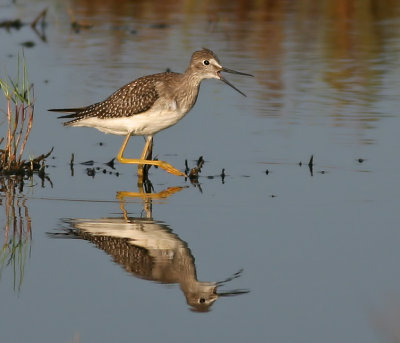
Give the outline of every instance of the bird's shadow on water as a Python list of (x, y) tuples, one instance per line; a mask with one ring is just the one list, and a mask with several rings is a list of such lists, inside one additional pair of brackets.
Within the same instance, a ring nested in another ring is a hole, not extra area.
[[(84, 218), (74, 218), (62, 219), (62, 228), (47, 233), (50, 238), (58, 238), (80, 239), (88, 241), (106, 253), (127, 272), (138, 278), (164, 284), (178, 284), (191, 310), (197, 312), (208, 312), (218, 298), (248, 293), (249, 289), (220, 290), (223, 286), (242, 275), (243, 269), (238, 271), (231, 276), (220, 281), (198, 281), (195, 260), (187, 242), (183, 241), (166, 223), (153, 219), (153, 199), (164, 199), (184, 190), (187, 186), (169, 187), (157, 193), (153, 193), (152, 183), (148, 180), (139, 180), (138, 190), (134, 192), (123, 191), (116, 193), (120, 205), (121, 215), (116, 217), (106, 217), (90, 219)], [(126, 208), (126, 198), (141, 198), (143, 207), (142, 214), (138, 216), (131, 216)]]

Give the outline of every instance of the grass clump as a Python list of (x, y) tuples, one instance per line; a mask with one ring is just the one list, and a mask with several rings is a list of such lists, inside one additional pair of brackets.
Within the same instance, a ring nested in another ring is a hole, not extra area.
[(6, 122), (7, 126), (7, 131), (6, 135), (0, 138), (0, 175), (31, 175), (35, 172), (44, 173), (44, 164), (40, 162), (50, 155), (52, 150), (50, 152), (25, 161), (22, 157), (27, 144), (28, 139), (33, 126), (34, 114), (34, 99), (33, 86), (28, 79), (26, 62), (24, 56), (18, 55), (17, 64), (17, 76), (14, 80), (10, 77), (4, 78), (0, 77), (0, 87), (3, 95), (6, 101), (6, 109), (2, 111), (6, 114), (6, 120), (0, 121), (0, 126)]

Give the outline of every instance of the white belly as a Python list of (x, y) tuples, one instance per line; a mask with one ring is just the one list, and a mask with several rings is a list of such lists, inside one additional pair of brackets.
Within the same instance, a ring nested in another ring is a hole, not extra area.
[(152, 135), (177, 123), (186, 114), (179, 111), (167, 110), (158, 111), (150, 110), (146, 112), (128, 117), (101, 119), (94, 117), (90, 117), (71, 124), (71, 126), (78, 126), (93, 127), (103, 132), (118, 135), (126, 135), (129, 133), (132, 135)]

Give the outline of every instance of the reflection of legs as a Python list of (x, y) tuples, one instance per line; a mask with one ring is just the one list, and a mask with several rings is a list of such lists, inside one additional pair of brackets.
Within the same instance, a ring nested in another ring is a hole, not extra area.
[(175, 187), (170, 187), (165, 190), (162, 191), (157, 193), (145, 193), (141, 187), (138, 192), (134, 192), (122, 191), (117, 192), (117, 198), (121, 201), (125, 201), (125, 198), (132, 197), (132, 198), (153, 199), (162, 199), (167, 198), (172, 195), (188, 187), (181, 187), (177, 186)]
[(120, 202), (120, 208), (126, 221), (129, 221), (128, 213), (125, 207), (126, 198), (130, 197), (137, 198), (142, 198), (143, 202), (144, 209), (147, 215), (147, 218), (151, 219), (152, 203), (152, 199), (162, 199), (167, 198), (173, 194), (178, 192), (188, 187), (171, 187), (158, 193), (146, 193), (143, 188), (143, 184), (139, 185), (138, 183), (138, 192), (134, 192), (122, 191), (117, 192), (117, 198)]
[[(149, 149), (150, 145), (152, 145), (152, 135), (147, 138), (145, 146), (142, 155), (140, 159), (130, 159), (123, 157), (124, 152), (126, 148), (128, 142), (131, 136), (132, 135), (128, 134), (125, 139), (117, 156), (117, 160), (121, 163), (133, 164), (146, 165), (153, 165), (158, 166), (163, 169), (172, 174), (180, 176), (186, 176), (185, 174), (166, 162), (162, 161), (147, 160), (143, 158), (146, 156)], [(143, 168), (142, 171), (143, 174)]]

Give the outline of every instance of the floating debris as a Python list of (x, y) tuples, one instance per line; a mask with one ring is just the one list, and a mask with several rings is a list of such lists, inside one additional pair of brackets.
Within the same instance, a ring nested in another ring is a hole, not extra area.
[(72, 9), (70, 7), (68, 10), (68, 15), (69, 13), (71, 23), (71, 27), (75, 33), (81, 33), (79, 32), (83, 29), (89, 29), (93, 27), (93, 24), (87, 22), (79, 21), (75, 18), (75, 15)]
[(188, 176), (190, 180), (191, 179), (197, 179), (199, 175), (200, 169), (199, 169), (196, 167), (195, 167), (191, 169)]
[(154, 23), (150, 25), (150, 28), (157, 29), (165, 29), (169, 27), (169, 25), (165, 23)]
[[(24, 160), (12, 165), (8, 168), (9, 167), (4, 167), (4, 164), (0, 163), (0, 175), (7, 176), (13, 175), (20, 176), (31, 176), (35, 173), (39, 173), (42, 166), (41, 162), (45, 160), (52, 153), (54, 148), (52, 148), (49, 152), (41, 155), (28, 161)], [(0, 159), (2, 160), (5, 155), (5, 151), (0, 149)]]
[(31, 41), (27, 41), (20, 43), (20, 45), (26, 48), (33, 48), (36, 44), (35, 42)]
[[(197, 161), (197, 166), (191, 169), (188, 175), (188, 176), (190, 180), (197, 179), (198, 179), (199, 175), (199, 174), (201, 171), (202, 166), (204, 165), (204, 161), (203, 156), (200, 156), (198, 160)], [(187, 160), (186, 163), (186, 169), (188, 169), (187, 164)], [(187, 172), (186, 173), (187, 175)]]
[(0, 28), (3, 28), (7, 30), (8, 31), (10, 31), (10, 29), (14, 29), (18, 30), (24, 25), (20, 19), (15, 19), (13, 20), (5, 20), (0, 22)]
[(96, 173), (95, 168), (87, 168), (86, 171), (87, 175), (92, 177), (93, 179)]

